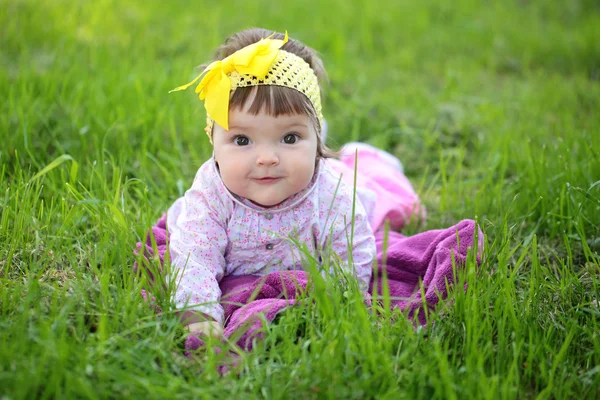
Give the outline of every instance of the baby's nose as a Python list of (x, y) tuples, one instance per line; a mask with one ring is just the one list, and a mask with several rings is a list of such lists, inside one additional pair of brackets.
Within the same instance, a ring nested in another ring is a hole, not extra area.
[(279, 158), (277, 152), (273, 148), (269, 147), (264, 147), (266, 148), (261, 149), (258, 155), (257, 160), (257, 164), (263, 166), (268, 166), (277, 165), (279, 162)]

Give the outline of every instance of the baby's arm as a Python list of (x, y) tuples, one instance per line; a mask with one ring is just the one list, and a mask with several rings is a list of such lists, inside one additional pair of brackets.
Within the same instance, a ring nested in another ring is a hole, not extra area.
[(175, 220), (169, 223), (171, 263), (176, 274), (176, 282), (175, 303), (177, 308), (187, 308), (181, 315), (182, 322), (194, 333), (201, 330), (205, 333), (221, 331), (223, 320), (223, 308), (218, 302), (221, 296), (219, 281), (223, 277), (226, 265), (224, 255), (227, 247), (226, 220), (220, 207), (221, 201), (211, 191), (209, 182), (208, 189), (200, 171), (191, 189), (187, 191), (181, 205), (181, 209)]

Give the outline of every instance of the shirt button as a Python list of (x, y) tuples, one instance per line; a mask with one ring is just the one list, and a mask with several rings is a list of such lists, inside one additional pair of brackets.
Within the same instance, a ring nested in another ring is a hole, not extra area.
[(268, 212), (264, 214), (264, 216), (267, 220), (271, 220), (273, 218), (273, 214), (269, 212)]
[(275, 246), (271, 243), (269, 243), (265, 246), (267, 250), (272, 250), (274, 247)]

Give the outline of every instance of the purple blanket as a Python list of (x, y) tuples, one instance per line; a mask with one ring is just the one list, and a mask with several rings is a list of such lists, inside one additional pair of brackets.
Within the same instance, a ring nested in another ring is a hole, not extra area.
[[(447, 284), (452, 285), (455, 279), (452, 263), (453, 256), (457, 270), (464, 267), (468, 249), (473, 248), (477, 224), (471, 220), (464, 220), (453, 226), (440, 230), (431, 230), (409, 237), (404, 236), (396, 232), (389, 232), (386, 258), (383, 253), (383, 231), (376, 232), (379, 271), (372, 278), (369, 293), (373, 295), (373, 287), (377, 283), (377, 293), (382, 294), (382, 278), (384, 268), (387, 277), (392, 309), (396, 307), (406, 312), (418, 324), (424, 325), (426, 321), (424, 307), (433, 310), (441, 299), (445, 299), (447, 295)], [(249, 275), (227, 276), (220, 281), (226, 323), (224, 329), (224, 335), (228, 338), (235, 334), (239, 346), (247, 350), (251, 349), (253, 340), (262, 338), (262, 321), (259, 315), (264, 316), (264, 320), (271, 322), (285, 308), (295, 304), (296, 296), (306, 288), (309, 276), (305, 271), (282, 271), (263, 276)], [(165, 216), (163, 216), (148, 234), (145, 244), (138, 243), (137, 251), (144, 249), (145, 257), (155, 256), (151, 244), (151, 234), (154, 236), (161, 264), (168, 245)], [(198, 336), (189, 335), (185, 347), (193, 351), (204, 344)], [(478, 264), (483, 246), (483, 233), (478, 229)], [(420, 290), (420, 280), (424, 289), (424, 298)], [(137, 272), (137, 265), (133, 266)], [(150, 280), (154, 278), (150, 273)]]

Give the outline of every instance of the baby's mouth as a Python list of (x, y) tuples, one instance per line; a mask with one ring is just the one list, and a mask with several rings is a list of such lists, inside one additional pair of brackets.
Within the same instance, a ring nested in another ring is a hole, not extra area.
[(269, 184), (274, 183), (281, 179), (280, 177), (272, 177), (268, 176), (270, 177), (254, 178), (254, 180), (258, 183), (265, 184)]

